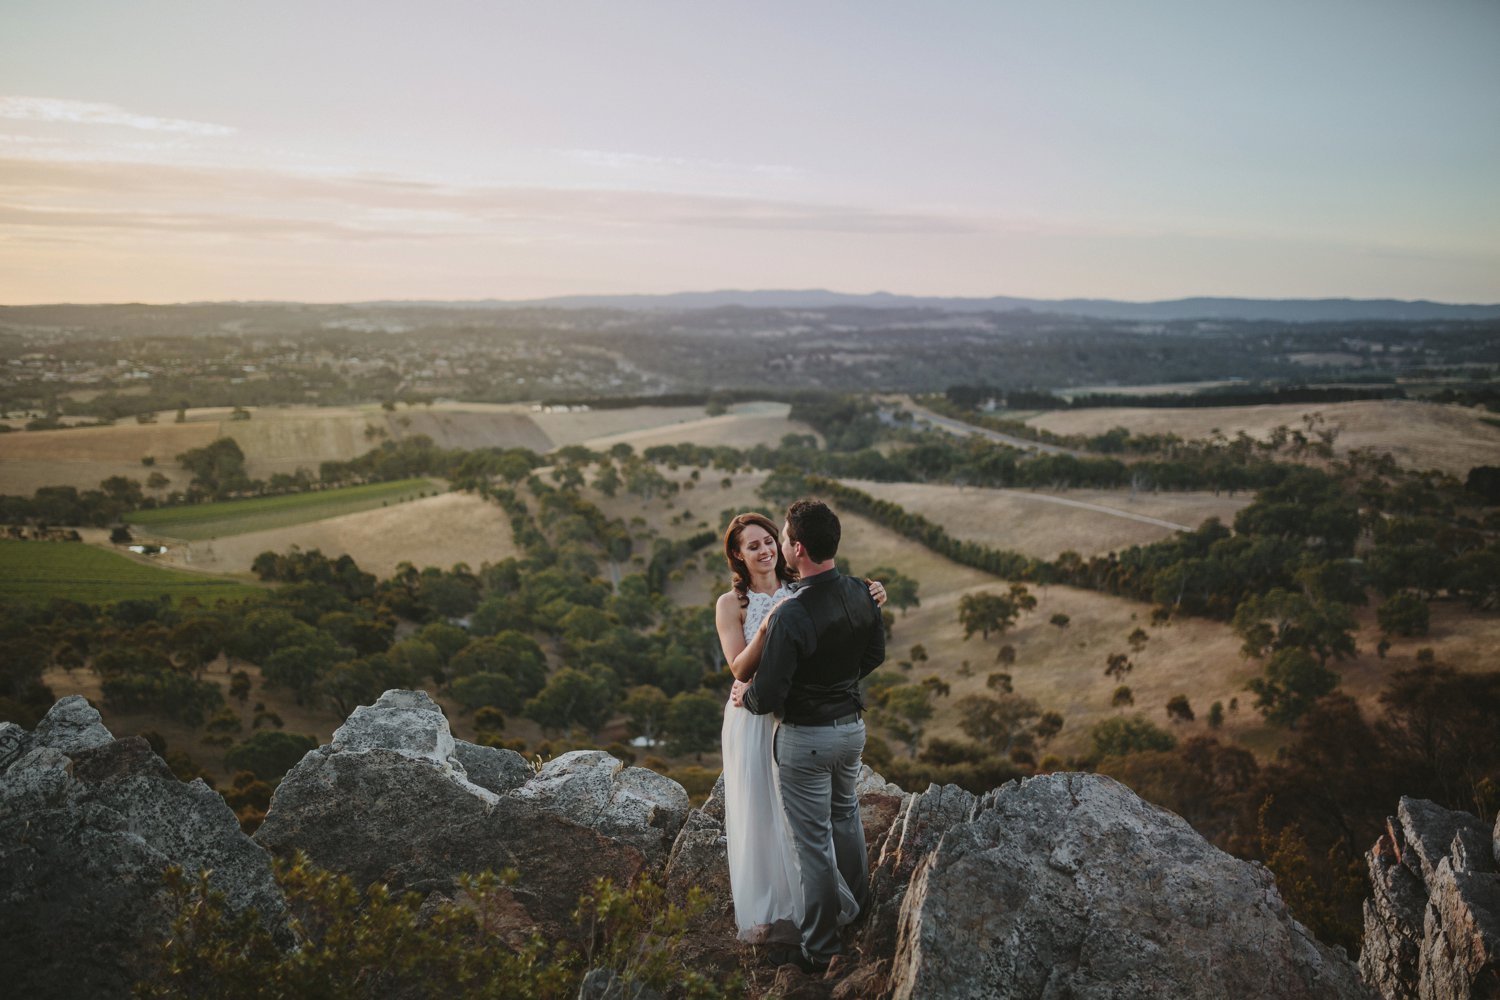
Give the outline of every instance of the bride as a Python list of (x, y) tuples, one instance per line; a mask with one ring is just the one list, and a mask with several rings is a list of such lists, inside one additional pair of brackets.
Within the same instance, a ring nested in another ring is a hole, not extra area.
[[(774, 716), (754, 714), (727, 702), (722, 730), (727, 846), (732, 895), (740, 939), (752, 943), (798, 943), (803, 904), (796, 854), (781, 804), (777, 773), (773, 759)], [(777, 525), (759, 513), (743, 513), (730, 520), (723, 546), (732, 575), (732, 589), (716, 600), (716, 625), (724, 655), (738, 684), (751, 680), (759, 663), (772, 609), (790, 594), (786, 585), (794, 579), (780, 548)], [(840, 924), (853, 920), (860, 908), (848, 886), (839, 879)], [(871, 594), (882, 607), (887, 596), (882, 584), (871, 581)]]

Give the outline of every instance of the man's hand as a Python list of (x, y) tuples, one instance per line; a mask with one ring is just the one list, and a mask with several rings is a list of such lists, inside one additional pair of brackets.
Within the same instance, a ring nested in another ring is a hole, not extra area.
[(744, 694), (750, 685), (746, 682), (736, 680), (733, 685), (731, 692), (731, 702), (736, 707), (743, 707)]

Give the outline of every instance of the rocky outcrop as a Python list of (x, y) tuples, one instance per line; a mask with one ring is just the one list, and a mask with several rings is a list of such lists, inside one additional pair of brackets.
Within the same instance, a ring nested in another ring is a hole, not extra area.
[(1321, 945), (1287, 913), (1269, 870), (1234, 859), (1211, 846), (1179, 817), (1150, 805), (1110, 778), (1083, 774), (1054, 774), (1009, 784), (978, 799), (969, 818), (950, 826), (913, 875), (901, 906), (899, 939), (890, 977), (892, 997), (937, 1000), (950, 997), (1199, 998), (1253, 995), (1258, 997), (1361, 998), (1370, 996), (1345, 957)]
[[(181, 784), (140, 740), (114, 740), (82, 699), (64, 699), (34, 731), (0, 725), (0, 934), (8, 953), (31, 957), (5, 985), (27, 996), (125, 996), (147, 943), (164, 932), (168, 918), (160, 873), (171, 862), (191, 872), (206, 868), (235, 909), (257, 908), (279, 929), (284, 904), (270, 876), (269, 855), (305, 852), (320, 868), (427, 894), (427, 906), (462, 897), (462, 877), (488, 869), (518, 872), (496, 912), (496, 942), (518, 943), (537, 930), (550, 937), (577, 937), (572, 910), (600, 877), (622, 884), (649, 873), (680, 903), (696, 888), (709, 902), (677, 956), (695, 968), (744, 969), (759, 991), (836, 1000), (967, 997), (1370, 997), (1346, 957), (1319, 944), (1287, 913), (1269, 871), (1216, 851), (1177, 816), (1146, 804), (1122, 785), (1094, 774), (1056, 774), (1012, 783), (979, 797), (951, 785), (907, 794), (866, 768), (858, 788), (872, 870), (865, 918), (847, 932), (848, 952), (828, 979), (753, 966), (764, 957), (736, 942), (728, 878), (722, 783), (698, 810), (675, 782), (597, 751), (570, 752), (536, 770), (516, 753), (456, 741), (439, 707), (423, 692), (393, 691), (356, 710), (326, 745), (308, 753), (280, 783), (254, 841), (243, 836), (229, 808), (203, 783)], [(1386, 997), (1494, 997), (1500, 829), (1422, 802), (1404, 799), (1390, 834), (1373, 850), (1363, 969)], [(590, 980), (591, 995), (613, 996), (622, 986), (601, 969)]]
[(241, 832), (237, 819), (221, 797), (201, 781), (182, 784), (141, 738), (115, 740), (83, 698), (60, 700), (31, 733), (9, 726), (6, 735), (21, 748), (0, 777), (0, 938), (9, 957), (5, 986), (12, 995), (31, 997), (124, 997), (142, 970), (141, 964), (165, 933), (170, 919), (162, 873), (172, 864), (193, 875), (205, 869), (233, 912), (256, 909), (271, 928), (280, 929), (286, 905), (273, 879), (268, 855)]
[(1387, 829), (1367, 855), (1373, 893), (1364, 905), (1365, 937), (1359, 965), (1364, 976), (1387, 1000), (1455, 998), (1459, 1000), (1500, 997), (1500, 819), (1494, 831), (1472, 814), (1449, 810), (1425, 800), (1402, 798)]
[(624, 885), (644, 870), (659, 870), (688, 812), (687, 794), (675, 782), (640, 768), (627, 768), (605, 753), (592, 751), (563, 754), (537, 773), (516, 753), (455, 742), (443, 712), (424, 692), (388, 691), (372, 706), (358, 708), (325, 747), (309, 752), (279, 785), (255, 840), (274, 853), (285, 855), (301, 850), (318, 866), (349, 875), (361, 886), (380, 881), (393, 887), (453, 896), (463, 874), (514, 869), (520, 877), (509, 890), (517, 916), (553, 935), (575, 934), (570, 913), (600, 876)]

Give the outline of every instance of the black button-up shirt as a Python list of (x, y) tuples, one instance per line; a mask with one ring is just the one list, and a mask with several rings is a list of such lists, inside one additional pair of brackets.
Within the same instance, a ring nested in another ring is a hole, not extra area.
[(864, 582), (831, 569), (794, 584), (793, 595), (774, 611), (759, 667), (744, 697), (744, 706), (754, 714), (781, 713), (785, 721), (797, 724), (827, 722), (863, 708), (858, 683), (885, 660), (885, 638), (881, 612)]

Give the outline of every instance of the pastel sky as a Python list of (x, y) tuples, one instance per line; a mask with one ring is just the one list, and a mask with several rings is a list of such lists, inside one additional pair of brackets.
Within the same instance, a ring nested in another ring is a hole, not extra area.
[(814, 288), (944, 295), (1090, 296), (1142, 300), (1195, 295), (1430, 298), (1450, 302), (1500, 302), (1500, 3), (1495, 0), (1264, 0), (1241, 2), (758, 0), (754, 3), (461, 0), (5, 0), (0, 5), (0, 303), (261, 299), (504, 298), (742, 288)]

